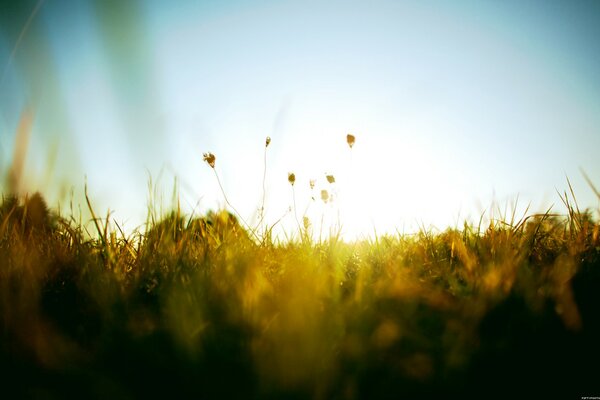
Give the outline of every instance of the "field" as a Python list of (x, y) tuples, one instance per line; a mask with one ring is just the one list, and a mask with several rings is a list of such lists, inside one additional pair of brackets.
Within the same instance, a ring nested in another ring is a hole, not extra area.
[(199, 399), (288, 400), (473, 399), (600, 399), (600, 0), (548, 1), (283, 0), (279, 1), (0, 0), (0, 399)]
[(438, 232), (423, 231), (413, 235), (382, 235), (370, 241), (344, 242), (335, 235), (319, 242), (303, 236), (284, 241), (249, 233), (230, 212), (220, 211), (198, 218), (181, 215), (177, 209), (128, 235), (102, 218), (93, 220), (91, 234), (75, 218), (50, 211), (39, 194), (22, 198), (4, 196), (0, 211), (0, 365), (3, 394), (40, 398), (140, 398), (145, 397), (366, 399), (432, 397), (515, 397), (565, 394), (567, 399), (599, 394), (600, 318), (598, 295), (600, 286), (600, 225), (565, 193), (568, 215), (533, 215), (517, 220), (507, 217), (484, 226), (470, 226)]

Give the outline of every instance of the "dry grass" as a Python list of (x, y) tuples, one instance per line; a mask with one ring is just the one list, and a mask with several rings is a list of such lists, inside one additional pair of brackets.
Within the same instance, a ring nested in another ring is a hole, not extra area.
[(6, 391), (30, 396), (55, 397), (88, 395), (130, 397), (176, 393), (219, 398), (379, 398), (441, 394), (479, 395), (493, 386), (495, 393), (512, 392), (517, 383), (536, 393), (593, 393), (597, 373), (599, 320), (597, 295), (600, 281), (600, 225), (565, 199), (570, 211), (568, 216), (534, 215), (519, 221), (495, 221), (486, 229), (470, 227), (438, 233), (424, 231), (412, 236), (381, 236), (371, 242), (344, 243), (335, 236), (318, 244), (308, 241), (258, 242), (226, 210), (191, 219), (176, 211), (126, 238), (118, 228), (98, 218), (95, 238), (83, 233), (83, 227), (49, 211), (40, 195), (24, 199), (4, 198), (0, 211), (0, 359)]
[[(222, 193), (235, 215), (224, 210), (196, 218), (183, 215), (178, 208), (159, 219), (151, 208), (146, 226), (128, 235), (108, 216), (99, 219), (85, 190), (94, 229), (92, 234), (72, 216), (62, 216), (48, 209), (42, 196), (5, 196), (0, 206), (0, 360), (3, 395), (51, 398), (75, 397), (128, 398), (167, 396), (207, 398), (261, 398), (366, 399), (439, 396), (488, 397), (567, 395), (572, 398), (597, 392), (600, 322), (598, 291), (600, 287), (600, 226), (590, 213), (578, 209), (571, 186), (561, 196), (569, 213), (530, 215), (517, 221), (514, 215), (488, 224), (436, 232), (424, 230), (414, 235), (380, 235), (371, 241), (343, 242), (338, 233), (314, 242), (305, 216), (300, 227), (295, 204), (295, 173), (288, 174), (299, 232), (296, 239), (273, 240), (271, 227), (250, 228)], [(206, 152), (205, 159), (220, 184), (215, 155)], [(333, 201), (327, 190), (321, 191), (322, 201)], [(265, 184), (259, 218), (263, 223)], [(356, 137), (347, 135), (350, 150)], [(336, 179), (330, 174), (327, 179), (332, 186)], [(264, 158), (266, 172), (267, 137)]]

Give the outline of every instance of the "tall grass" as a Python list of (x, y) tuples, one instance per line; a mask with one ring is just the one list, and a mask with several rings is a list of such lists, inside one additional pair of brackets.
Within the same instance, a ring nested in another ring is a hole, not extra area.
[(5, 197), (0, 208), (0, 359), (5, 383), (2, 390), (33, 396), (90, 395), (132, 397), (173, 393), (224, 398), (380, 398), (448, 393), (476, 395), (491, 387), (500, 392), (518, 383), (537, 393), (593, 391), (600, 352), (597, 292), (600, 282), (600, 225), (586, 212), (580, 212), (565, 193), (569, 214), (561, 217), (546, 213), (515, 221), (495, 220), (483, 231), (467, 225), (439, 233), (422, 231), (415, 235), (379, 236), (376, 240), (345, 243), (335, 237), (322, 241), (257, 242), (227, 211), (211, 213), (201, 218), (186, 218), (176, 210), (142, 231), (127, 236), (107, 218), (94, 218), (97, 235), (90, 237), (75, 221), (49, 211), (40, 195), (27, 198)]
[(572, 398), (597, 392), (600, 322), (598, 291), (600, 287), (600, 225), (589, 212), (579, 210), (569, 183), (569, 191), (561, 194), (568, 214), (534, 214), (518, 219), (513, 215), (492, 220), (487, 227), (467, 225), (438, 233), (423, 229), (415, 235), (380, 235), (370, 240), (343, 242), (338, 234), (314, 242), (307, 233), (279, 242), (265, 232), (262, 237), (226, 209), (197, 217), (184, 216), (178, 207), (161, 218), (150, 218), (144, 228), (127, 234), (108, 216), (98, 217), (85, 191), (95, 233), (89, 233), (78, 219), (49, 210), (41, 196), (3, 196), (0, 212), (0, 373), (3, 384), (0, 393), (28, 397), (111, 397), (130, 398), (168, 396), (206, 398), (264, 398), (365, 399), (443, 396), (485, 397), (568, 395)]

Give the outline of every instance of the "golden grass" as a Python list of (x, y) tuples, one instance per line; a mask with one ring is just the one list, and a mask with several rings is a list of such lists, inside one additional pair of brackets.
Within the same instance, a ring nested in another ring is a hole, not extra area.
[[(197, 218), (183, 215), (178, 207), (160, 219), (150, 210), (147, 225), (127, 235), (109, 216), (98, 218), (85, 191), (95, 233), (90, 234), (81, 222), (49, 210), (39, 193), (29, 197), (5, 196), (0, 207), (0, 364), (4, 394), (31, 397), (113, 397), (128, 398), (167, 396), (207, 398), (270, 398), (359, 399), (443, 396), (480, 397), (565, 394), (576, 396), (594, 392), (598, 371), (600, 322), (597, 295), (600, 284), (600, 225), (587, 211), (579, 211), (570, 186), (561, 196), (569, 213), (563, 216), (547, 213), (517, 219), (513, 216), (492, 221), (488, 226), (470, 226), (438, 232), (423, 230), (413, 235), (380, 235), (371, 240), (344, 242), (337, 233), (313, 242), (306, 217), (301, 228), (294, 209), (300, 235), (285, 241), (273, 239), (270, 228), (253, 229), (225, 209)], [(207, 153), (203, 157), (218, 178), (215, 155)], [(328, 191), (321, 192), (322, 201), (331, 201)], [(347, 143), (351, 149), (356, 137), (347, 135)], [(287, 180), (294, 187), (295, 175), (290, 173)]]
[[(134, 397), (159, 390), (159, 380), (180, 382), (172, 393), (243, 397), (371, 398), (434, 393), (476, 393), (484, 382), (496, 382), (479, 369), (483, 363), (494, 379), (522, 379), (506, 367), (523, 373), (521, 361), (537, 369), (528, 372), (532, 386), (554, 376), (573, 391), (577, 379), (586, 384), (584, 367), (570, 363), (585, 361), (587, 352), (597, 355), (598, 343), (588, 335), (598, 330), (598, 312), (592, 291), (599, 282), (600, 226), (587, 214), (571, 209), (569, 216), (534, 215), (517, 222), (495, 221), (484, 229), (467, 226), (438, 233), (423, 231), (415, 235), (378, 237), (374, 240), (345, 243), (335, 236), (317, 244), (307, 240), (281, 242), (257, 241), (226, 210), (191, 219), (176, 211), (128, 237), (106, 221), (96, 220), (97, 236), (89, 238), (77, 224), (48, 211), (40, 195), (23, 199), (5, 198), (0, 209), (0, 299), (3, 367), (12, 367), (12, 389), (24, 394), (68, 394), (72, 387), (107, 395), (113, 392)], [(528, 345), (543, 356), (546, 350), (549, 359), (532, 360)]]

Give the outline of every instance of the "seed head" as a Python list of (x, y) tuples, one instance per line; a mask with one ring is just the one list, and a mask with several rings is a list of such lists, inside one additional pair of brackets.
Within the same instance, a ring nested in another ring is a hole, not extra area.
[(311, 225), (310, 220), (308, 217), (304, 216), (303, 219), (303, 223), (305, 230), (308, 230), (310, 226)]
[(347, 134), (347, 142), (350, 148), (352, 148), (355, 142), (355, 136), (351, 134)]
[(335, 179), (333, 175), (329, 174), (330, 175), (326, 175), (326, 177), (327, 181), (331, 184), (335, 183)]
[(324, 203), (328, 203), (327, 202), (329, 199), (329, 194), (327, 190), (321, 190), (321, 198)]
[(265, 145), (265, 147), (268, 147), (271, 141), (271, 139), (268, 135), (266, 138)]
[(313, 190), (315, 186), (316, 181), (313, 179), (312, 178), (309, 182), (311, 190)]
[(289, 174), (288, 172), (288, 182), (293, 186), (295, 184), (295, 180), (296, 180), (295, 174), (290, 172)]
[(214, 169), (215, 165), (215, 162), (216, 158), (214, 154), (210, 152), (206, 152), (208, 153), (203, 153), (203, 160), (208, 163), (210, 167)]

